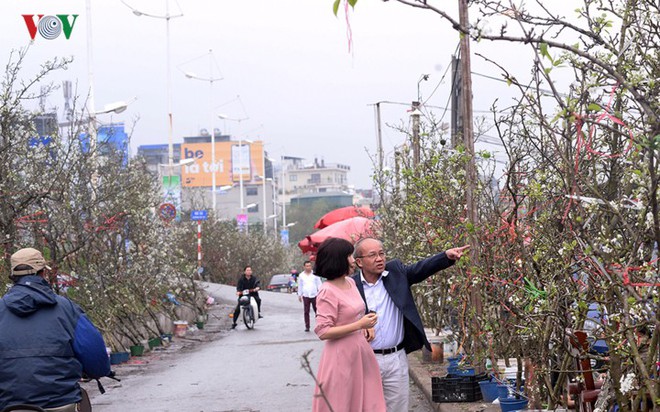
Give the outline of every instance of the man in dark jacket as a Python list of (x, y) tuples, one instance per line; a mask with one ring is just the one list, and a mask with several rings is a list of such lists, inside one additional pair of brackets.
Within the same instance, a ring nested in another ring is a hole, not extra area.
[(262, 319), (261, 310), (261, 300), (259, 296), (260, 284), (259, 279), (252, 275), (252, 269), (249, 265), (244, 267), (244, 274), (239, 279), (237, 283), (237, 294), (239, 301), (234, 311), (232, 329), (236, 328), (238, 318), (240, 314), (240, 298), (244, 290), (249, 290), (249, 296), (254, 297), (257, 303), (258, 313), (259, 311), (258, 317)]
[(46, 262), (38, 250), (27, 248), (18, 251), (11, 256), (11, 278), (15, 285), (0, 299), (0, 409), (16, 404), (29, 404), (64, 412), (75, 411), (76, 404), (81, 401), (81, 391), (78, 383), (83, 373), (92, 378), (99, 378), (110, 374), (110, 364), (102, 336), (86, 316), (79, 306), (64, 297), (56, 295), (46, 280)]
[(370, 343), (375, 353), (380, 369), (387, 408), (387, 412), (408, 412), (409, 388), (408, 365), (406, 354), (426, 346), (431, 351), (430, 345), (426, 337), (423, 326), (410, 289), (412, 285), (421, 282), (437, 272), (453, 265), (470, 245), (454, 248), (407, 266), (397, 259), (386, 262), (382, 242), (372, 238), (365, 238), (356, 243), (354, 255), (356, 264), (360, 270), (353, 276), (359, 291), (365, 300), (368, 309), (378, 313), (378, 322), (375, 327), (375, 337)]

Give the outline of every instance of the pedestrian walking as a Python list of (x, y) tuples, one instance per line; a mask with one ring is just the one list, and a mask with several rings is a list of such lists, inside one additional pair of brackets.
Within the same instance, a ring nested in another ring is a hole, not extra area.
[(299, 301), (303, 302), (304, 312), (305, 332), (309, 332), (310, 328), (310, 305), (313, 309), (316, 316), (317, 311), (316, 297), (322, 284), (321, 279), (312, 272), (312, 264), (309, 260), (304, 262), (304, 271), (298, 275), (298, 297)]
[(319, 247), (316, 259), (316, 273), (328, 280), (321, 286), (317, 299), (316, 333), (325, 343), (319, 366), (313, 402), (313, 412), (337, 411), (385, 412), (385, 402), (379, 367), (374, 354), (365, 337), (365, 330), (373, 327), (377, 322), (377, 315), (373, 313), (365, 314), (366, 308), (353, 280), (348, 276), (353, 266), (353, 245), (344, 239), (328, 238)]
[(82, 398), (79, 381), (84, 373), (92, 379), (110, 375), (110, 363), (102, 336), (78, 305), (53, 291), (46, 279), (48, 267), (41, 252), (32, 248), (24, 248), (10, 256), (12, 288), (0, 299), (0, 377), (0, 410), (10, 405), (27, 404), (47, 409), (55, 408), (62, 412), (74, 412)]
[(412, 285), (423, 281), (439, 271), (451, 266), (462, 257), (469, 245), (450, 249), (411, 265), (405, 265), (397, 259), (386, 262), (386, 255), (381, 241), (373, 238), (366, 238), (359, 241), (355, 246), (354, 256), (356, 265), (359, 269), (352, 277), (369, 310), (376, 311), (379, 320), (375, 327), (375, 337), (370, 343), (379, 365), (388, 412), (408, 412), (409, 389), (408, 363), (406, 354), (420, 349), (424, 346), (430, 351), (431, 347), (426, 337), (420, 316), (411, 291)]

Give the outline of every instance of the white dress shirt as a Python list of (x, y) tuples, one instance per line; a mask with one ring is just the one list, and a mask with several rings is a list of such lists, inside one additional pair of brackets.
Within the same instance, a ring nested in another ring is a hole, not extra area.
[(298, 275), (298, 295), (303, 297), (312, 298), (316, 297), (320, 288), (322, 284), (321, 279), (312, 272), (308, 274), (305, 272), (303, 272)]
[(389, 271), (384, 271), (377, 281), (373, 285), (367, 282), (362, 273), (359, 275), (363, 286), (368, 309), (376, 311), (378, 318), (375, 328), (375, 338), (371, 343), (372, 349), (387, 349), (395, 347), (404, 340), (403, 314), (393, 302), (383, 284), (382, 279), (388, 275)]

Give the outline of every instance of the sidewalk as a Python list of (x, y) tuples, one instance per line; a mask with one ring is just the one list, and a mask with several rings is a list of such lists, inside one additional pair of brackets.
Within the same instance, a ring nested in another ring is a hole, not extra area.
[(442, 412), (500, 412), (499, 406), (484, 402), (440, 403), (432, 403), (432, 388), (431, 379), (433, 376), (440, 377), (445, 376), (447, 372), (447, 362), (439, 363), (424, 362), (422, 359), (422, 350), (407, 354), (409, 365), (409, 374), (411, 378), (424, 394), (435, 411)]

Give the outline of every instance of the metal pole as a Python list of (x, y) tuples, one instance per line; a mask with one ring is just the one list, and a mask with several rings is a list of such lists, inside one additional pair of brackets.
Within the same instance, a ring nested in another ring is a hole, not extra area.
[(243, 144), (242, 137), (239, 137), (239, 188), (240, 192), (239, 194), (241, 213), (243, 213), (244, 204), (243, 187)]
[(384, 158), (383, 149), (382, 139), (381, 120), (380, 102), (377, 102), (375, 106), (376, 111), (377, 133), (377, 140), (378, 162), (378, 172), (382, 174), (383, 166), (383, 156)]
[(266, 166), (265, 157), (265, 148), (262, 140), (262, 197), (263, 219), (263, 227), (264, 237), (267, 233), (267, 216), (268, 216), (267, 212), (266, 197), (266, 181), (265, 164)]
[(170, 45), (170, 25), (169, 2), (170, 1), (166, 0), (166, 13), (165, 17), (166, 23), (166, 54), (167, 98), (168, 124), (168, 154), (169, 176), (171, 182), (171, 178), (173, 163), (173, 118), (172, 111), (171, 82), (171, 71), (170, 64), (171, 66)]
[(417, 167), (419, 163), (420, 159), (420, 120), (419, 107), (420, 103), (417, 101), (412, 101), (412, 118), (413, 126), (412, 124), (413, 132), (412, 138), (413, 154), (413, 167)]
[(94, 90), (93, 59), (92, 24), (91, 0), (86, 0), (87, 26), (86, 35), (87, 33), (87, 62), (89, 89), (89, 94), (87, 110), (89, 118), (88, 123), (88, 129), (89, 147), (93, 169), (92, 172), (92, 200), (96, 200), (96, 192), (98, 175), (97, 172), (97, 152), (96, 117), (95, 113)]
[(276, 197), (275, 185), (274, 187), (275, 181), (275, 176), (273, 172), (273, 190), (272, 194), (273, 204), (273, 215), (275, 215), (273, 219), (273, 225), (275, 237), (277, 240), (278, 236), (277, 207), (277, 201), (279, 197), (277, 195)]
[(286, 205), (285, 186), (286, 188), (285, 181), (285, 172), (284, 155), (281, 156), (282, 166), (282, 183), (281, 187), (282, 191), (282, 209), (283, 223), (281, 227), (286, 228), (287, 223), (286, 222)]
[(198, 275), (201, 277), (202, 259), (202, 245), (201, 241), (202, 225), (202, 221), (198, 220), (197, 240), (198, 254), (197, 252), (198, 264)]
[(210, 105), (209, 105), (211, 121), (211, 156), (212, 188), (212, 208), (215, 217), (217, 201), (216, 194), (216, 161), (215, 152), (216, 148), (215, 141), (214, 120), (213, 109), (213, 84), (214, 80), (213, 73), (213, 66), (212, 49), (209, 49), (209, 59), (210, 75), (209, 79), (210, 87)]

